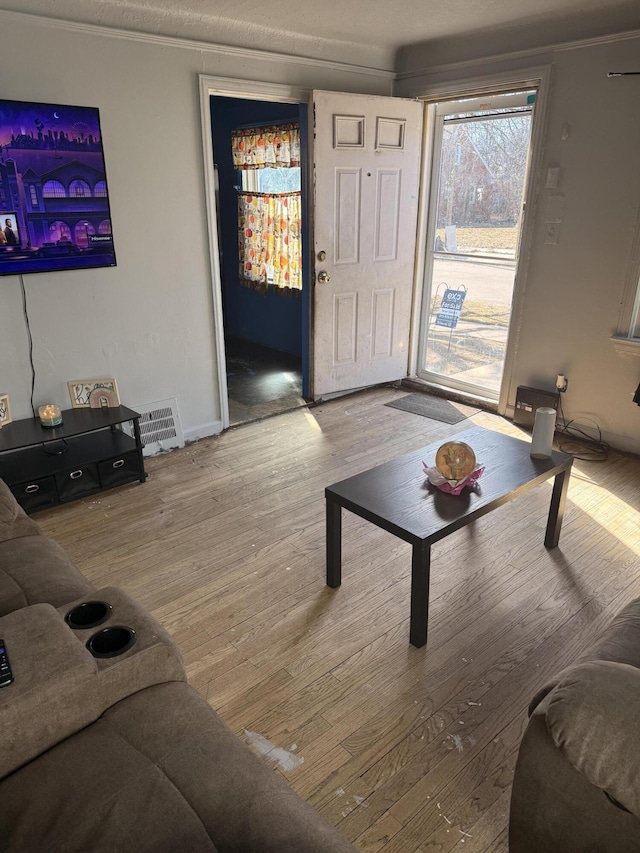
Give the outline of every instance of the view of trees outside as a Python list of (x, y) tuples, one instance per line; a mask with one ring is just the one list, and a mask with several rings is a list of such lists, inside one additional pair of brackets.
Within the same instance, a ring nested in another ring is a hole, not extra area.
[[(427, 371), (475, 384), (497, 393), (501, 381), (515, 276), (515, 265), (531, 129), (531, 111), (527, 110), (479, 116), (458, 114), (444, 123), (439, 177), (435, 245), (426, 362)], [(467, 289), (462, 311), (454, 329), (436, 325), (442, 296), (447, 289)]]
[(301, 171), (299, 167), (277, 168), (266, 167), (261, 169), (245, 169), (240, 171), (241, 185), (243, 190), (252, 192), (281, 193), (299, 192), (301, 188)]
[[(489, 229), (495, 233), (482, 235), (491, 250), (502, 248), (514, 258), (515, 236), (513, 229), (518, 227), (522, 205), (522, 194), (527, 162), (530, 133), (531, 116), (529, 112), (522, 114), (497, 115), (480, 119), (457, 119), (445, 125), (443, 134), (438, 203), (437, 229), (443, 229), (447, 226), (454, 226), (459, 235), (457, 250), (465, 253), (465, 242), (472, 252), (484, 247), (470, 229)], [(463, 229), (465, 234), (459, 234), (459, 229)]]

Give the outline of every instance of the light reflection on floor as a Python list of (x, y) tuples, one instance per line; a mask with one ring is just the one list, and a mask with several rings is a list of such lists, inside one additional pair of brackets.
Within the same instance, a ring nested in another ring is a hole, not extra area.
[(228, 338), (226, 342), (227, 376), (230, 420), (231, 425), (253, 421), (305, 405), (302, 395), (302, 370), (300, 357), (235, 338)]

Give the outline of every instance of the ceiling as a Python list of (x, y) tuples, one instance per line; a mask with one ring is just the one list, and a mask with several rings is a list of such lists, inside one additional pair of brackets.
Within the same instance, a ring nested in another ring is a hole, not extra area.
[(249, 48), (281, 52), (399, 71), (556, 43), (609, 35), (640, 29), (640, 3), (636, 0), (272, 0), (267, 4), (262, 0), (88, 0), (0, 0), (0, 9), (83, 23)]

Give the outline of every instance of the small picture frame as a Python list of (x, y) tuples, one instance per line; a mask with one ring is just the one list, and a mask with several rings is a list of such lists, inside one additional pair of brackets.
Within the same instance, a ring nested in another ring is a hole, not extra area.
[(113, 377), (103, 379), (83, 379), (67, 381), (72, 408), (107, 408), (120, 406), (120, 401), (116, 381)]
[(5, 425), (12, 421), (10, 410), (9, 397), (7, 394), (0, 394), (0, 428)]

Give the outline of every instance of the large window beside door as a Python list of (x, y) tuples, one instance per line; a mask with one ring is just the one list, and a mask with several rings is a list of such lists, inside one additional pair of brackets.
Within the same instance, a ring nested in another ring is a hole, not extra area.
[(532, 116), (536, 93), (530, 90), (431, 105), (434, 139), (425, 278), (425, 298), (420, 341), (418, 375), (439, 385), (498, 399), (508, 338), (529, 159)]

